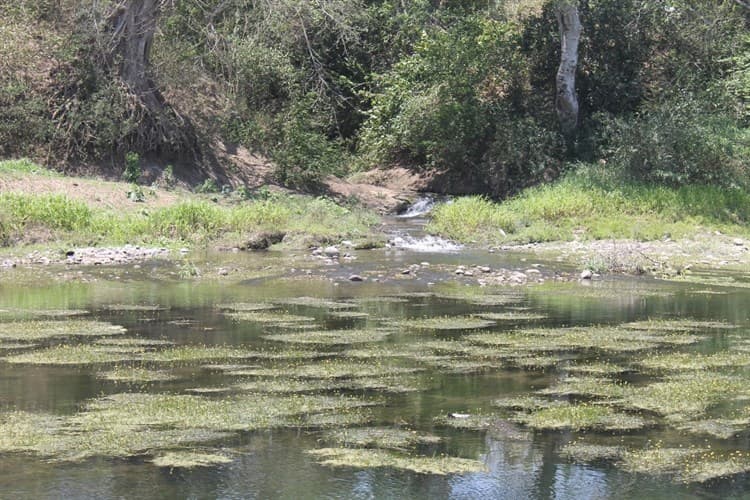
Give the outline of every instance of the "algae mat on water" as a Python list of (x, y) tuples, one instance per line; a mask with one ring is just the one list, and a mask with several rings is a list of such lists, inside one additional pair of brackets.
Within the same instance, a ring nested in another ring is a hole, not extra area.
[(33, 341), (64, 337), (88, 337), (121, 335), (127, 332), (124, 327), (105, 322), (80, 320), (66, 320), (64, 321), (23, 321), (0, 323), (0, 339), (23, 341)]

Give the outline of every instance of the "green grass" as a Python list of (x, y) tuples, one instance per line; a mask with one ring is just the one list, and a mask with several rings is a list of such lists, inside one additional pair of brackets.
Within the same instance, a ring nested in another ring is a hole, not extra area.
[(571, 240), (578, 236), (588, 239), (629, 238), (639, 240), (656, 240), (668, 234), (673, 238), (689, 236), (706, 227), (717, 228), (733, 233), (746, 233), (745, 225), (750, 221), (750, 193), (737, 189), (723, 189), (708, 185), (692, 185), (675, 188), (606, 179), (604, 173), (598, 172), (592, 167), (583, 166), (557, 182), (528, 189), (517, 196), (499, 204), (477, 196), (461, 198), (435, 209), (428, 230), (460, 241), (482, 241), (490, 243)]
[[(183, 200), (172, 206), (140, 211), (96, 210), (84, 203), (59, 194), (40, 194), (2, 193), (0, 197), (0, 244), (7, 246), (36, 242), (61, 241), (77, 244), (112, 244), (133, 243), (167, 245), (220, 240), (239, 245), (248, 234), (266, 230), (280, 231), (294, 235), (308, 235), (321, 240), (344, 238), (357, 240), (368, 236), (377, 219), (375, 215), (362, 209), (350, 209), (337, 205), (327, 198), (304, 196), (280, 195), (267, 199), (225, 206), (209, 200), (195, 199)], [(37, 172), (47, 172), (44, 168), (24, 160), (0, 162), (0, 175), (33, 175)], [(123, 200), (127, 188), (123, 185)]]

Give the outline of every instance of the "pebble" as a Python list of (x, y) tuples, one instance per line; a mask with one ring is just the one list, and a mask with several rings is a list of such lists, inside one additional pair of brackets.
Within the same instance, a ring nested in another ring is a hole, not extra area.
[(360, 282), (364, 281), (364, 279), (363, 277), (359, 275), (353, 274), (348, 279), (353, 282)]
[(226, 268), (221, 268), (218, 270), (218, 274), (222, 276), (226, 276), (230, 273), (229, 272)]
[(591, 270), (587, 269), (583, 271), (582, 271), (580, 275), (580, 279), (583, 280), (591, 280), (593, 277), (593, 273)]
[(324, 249), (323, 252), (326, 256), (331, 257), (338, 257), (340, 253), (338, 248), (334, 246), (329, 246)]

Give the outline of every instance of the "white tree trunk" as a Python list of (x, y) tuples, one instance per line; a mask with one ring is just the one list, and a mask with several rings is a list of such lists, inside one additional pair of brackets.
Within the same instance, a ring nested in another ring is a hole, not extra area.
[(575, 88), (575, 79), (578, 60), (578, 48), (582, 29), (577, 6), (567, 2), (563, 2), (558, 6), (557, 15), (561, 40), (561, 60), (556, 79), (556, 107), (563, 134), (567, 137), (572, 137), (575, 133), (578, 123), (579, 106)]

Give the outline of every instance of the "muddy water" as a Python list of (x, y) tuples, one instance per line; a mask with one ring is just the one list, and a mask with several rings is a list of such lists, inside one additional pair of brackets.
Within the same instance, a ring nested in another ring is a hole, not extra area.
[[(153, 262), (135, 267), (56, 270), (37, 279), (22, 270), (4, 272), (0, 289), (0, 310), (6, 311), (2, 321), (29, 321), (28, 311), (77, 309), (88, 311), (75, 319), (107, 322), (127, 328), (126, 338), (166, 340), (178, 345), (232, 346), (261, 351), (317, 350), (327, 353), (324, 359), (291, 363), (279, 360), (225, 361), (271, 369), (351, 359), (350, 349), (379, 348), (416, 353), (420, 344), (441, 340), (461, 343), (465, 336), (501, 334), (527, 328), (616, 325), (644, 319), (686, 319), (727, 323), (725, 327), (700, 330), (700, 342), (687, 346), (661, 345), (653, 349), (601, 353), (594, 346), (564, 349), (558, 361), (543, 366), (523, 365), (515, 358), (474, 369), (455, 369), (456, 356), (437, 366), (424, 353), (391, 361), (393, 367), (418, 367), (421, 371), (409, 376), (410, 391), (317, 387), (301, 394), (350, 396), (373, 402), (367, 421), (352, 425), (404, 428), (441, 437), (440, 444), (394, 452), (405, 456), (458, 457), (481, 461), (485, 471), (444, 475), (421, 473), (389, 467), (333, 467), (322, 465), (307, 451), (331, 446), (326, 429), (310, 425), (232, 432), (225, 438), (195, 445), (195, 449), (229, 457), (228, 463), (196, 468), (158, 467), (150, 461), (165, 450), (192, 447), (168, 443), (117, 458), (104, 453), (78, 460), (33, 451), (0, 452), (0, 498), (636, 498), (741, 498), (750, 490), (749, 476), (741, 473), (707, 481), (684, 480), (672, 473), (658, 475), (630, 471), (616, 460), (577, 461), (560, 452), (566, 444), (583, 440), (641, 450), (662, 442), (671, 447), (706, 447), (743, 453), (750, 451), (746, 431), (724, 439), (687, 432), (655, 414), (656, 423), (638, 431), (562, 430), (530, 430), (514, 421), (514, 413), (493, 407), (492, 402), (502, 397), (532, 394), (565, 380), (571, 365), (602, 361), (629, 367), (628, 372), (607, 376), (640, 385), (664, 379), (665, 375), (637, 369), (639, 361), (653, 355), (686, 352), (702, 355), (735, 351), (748, 337), (750, 289), (660, 282), (644, 279), (612, 278), (589, 284), (555, 284), (551, 278), (560, 264), (536, 261), (534, 257), (459, 250), (431, 252), (399, 247), (355, 253), (356, 260), (333, 263), (300, 254), (194, 254), (177, 263)], [(88, 411), (87, 402), (122, 393), (187, 394), (194, 388), (225, 389), (260, 378), (201, 368), (207, 361), (159, 364), (158, 369), (178, 376), (171, 381), (106, 381), (96, 375), (115, 366), (129, 366), (137, 362), (70, 365), (15, 363), (0, 359), (0, 415), (18, 410), (67, 418)], [(263, 338), (270, 334), (295, 334), (309, 330), (229, 316), (217, 305), (272, 303), (272, 314), (303, 315), (316, 330), (387, 329), (385, 340), (352, 344), (294, 344)], [(525, 270), (537, 264), (546, 283), (512, 287), (479, 287), (476, 277), (455, 276), (457, 265)], [(536, 313), (535, 319), (505, 319), (481, 330), (443, 329), (438, 321), (428, 328), (418, 322), (430, 318), (465, 318), (485, 313)], [(439, 422), (476, 414), (491, 414), (506, 425), (497, 432), (456, 428)], [(62, 344), (75, 345), (95, 342), (90, 337), (40, 339), (33, 347), (13, 346), (0, 352), (5, 358), (39, 351)], [(747, 403), (717, 401), (701, 418), (720, 417), (722, 405), (742, 409)], [(385, 350), (357, 360), (364, 366), (378, 366), (388, 356)], [(406, 221), (393, 234), (414, 238)], [(356, 273), (368, 278), (362, 283), (348, 282), (348, 276)], [(338, 308), (308, 298), (347, 303)], [(341, 317), (341, 311), (366, 313), (360, 317)], [(745, 368), (732, 369), (732, 376), (746, 377)], [(127, 306), (159, 305), (156, 311)], [(205, 397), (219, 399), (227, 396), (219, 393)]]

